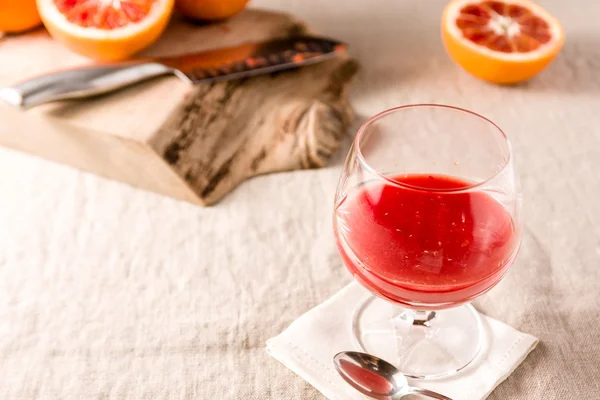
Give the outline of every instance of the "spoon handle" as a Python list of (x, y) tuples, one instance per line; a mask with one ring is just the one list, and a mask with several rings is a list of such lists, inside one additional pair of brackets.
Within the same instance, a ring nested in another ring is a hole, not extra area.
[(420, 388), (412, 387), (410, 391), (410, 394), (416, 394), (426, 396), (434, 399), (443, 400), (452, 400), (452, 399), (448, 397), (438, 393), (425, 389)]

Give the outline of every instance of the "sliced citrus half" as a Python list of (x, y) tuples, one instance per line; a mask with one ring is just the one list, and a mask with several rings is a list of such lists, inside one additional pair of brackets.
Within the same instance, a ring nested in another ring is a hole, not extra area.
[(453, 0), (445, 8), (442, 19), (442, 36), (447, 50), (451, 58), (467, 71), (482, 79), (496, 83), (517, 83), (531, 78), (547, 66), (557, 55), (564, 43), (564, 31), (558, 20), (538, 5), (526, 0), (493, 1), (485, 0)]
[(81, 54), (97, 60), (108, 61), (125, 59), (147, 47), (159, 38), (168, 23), (174, 4), (174, 0), (37, 0), (38, 9), (45, 26), (53, 37), (72, 50)]

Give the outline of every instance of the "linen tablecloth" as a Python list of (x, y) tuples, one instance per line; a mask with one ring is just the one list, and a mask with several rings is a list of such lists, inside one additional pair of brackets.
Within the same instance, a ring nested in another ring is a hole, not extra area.
[[(322, 399), (318, 392), (266, 354), (264, 341), (282, 331), (296, 318), (340, 289), (351, 280), (335, 250), (331, 229), (332, 201), (343, 151), (326, 169), (266, 175), (245, 183), (215, 207), (203, 209), (5, 149), (0, 149), (0, 399)], [(438, 29), (443, 0), (319, 1), (255, 0), (251, 5), (289, 11), (308, 21), (318, 31), (347, 41), (363, 67), (351, 92), (358, 122), (389, 106), (419, 102), (447, 103), (465, 107), (490, 117), (506, 130), (514, 145), (525, 196), (525, 238), (518, 260), (502, 283), (475, 303), (482, 312), (540, 338), (541, 343), (512, 376), (497, 388), (490, 399), (600, 399), (600, 330), (596, 323), (600, 314), (600, 43), (600, 2), (539, 1), (565, 24), (567, 40), (563, 53), (549, 69), (532, 82), (514, 87), (498, 87), (471, 78), (452, 63), (443, 50)]]

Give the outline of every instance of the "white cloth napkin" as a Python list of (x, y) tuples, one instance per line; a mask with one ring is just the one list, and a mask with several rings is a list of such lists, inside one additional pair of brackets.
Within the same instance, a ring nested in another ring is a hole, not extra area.
[[(295, 321), (281, 334), (267, 341), (267, 352), (308, 382), (331, 400), (362, 400), (366, 398), (350, 387), (335, 371), (332, 360), (333, 356), (340, 351), (357, 349), (353, 339), (350, 327), (353, 314), (357, 306), (370, 294), (358, 284), (353, 282), (322, 304), (314, 308)], [(521, 332), (495, 319), (482, 315), (482, 321), (486, 334), (481, 354), (475, 362), (456, 375), (442, 379), (422, 381), (410, 381), (411, 386), (418, 386), (436, 391), (457, 400), (476, 400), (485, 399), (499, 383), (509, 376), (512, 372), (537, 345), (539, 339)]]

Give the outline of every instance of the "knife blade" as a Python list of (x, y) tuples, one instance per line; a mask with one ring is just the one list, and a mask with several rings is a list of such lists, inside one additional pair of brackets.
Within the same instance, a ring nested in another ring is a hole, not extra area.
[(25, 109), (54, 101), (84, 98), (106, 93), (158, 76), (173, 74), (191, 84), (197, 84), (234, 79), (238, 79), (292, 69), (326, 60), (347, 50), (347, 45), (337, 40), (318, 36), (299, 36), (295, 37), (258, 42), (248, 42), (237, 46), (175, 56), (139, 59), (130, 61), (69, 69), (35, 77), (12, 86), (0, 89), (0, 99)]
[(156, 59), (157, 62), (177, 70), (184, 74), (194, 83), (227, 79), (236, 79), (289, 69), (322, 61), (331, 57), (337, 53), (345, 51), (347, 46), (341, 42), (326, 38), (310, 36), (297, 37), (256, 43), (248, 43), (233, 47), (205, 52), (174, 57), (167, 57)]

